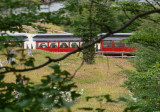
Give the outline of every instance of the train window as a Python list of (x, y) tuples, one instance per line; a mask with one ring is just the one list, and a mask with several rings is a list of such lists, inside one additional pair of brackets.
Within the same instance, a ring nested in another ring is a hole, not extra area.
[(96, 51), (101, 51), (101, 45), (102, 44), (99, 43), (95, 44)]
[(123, 42), (119, 41), (114, 41), (114, 47), (123, 47)]
[(79, 42), (70, 42), (70, 47), (72, 48), (79, 47)]
[(47, 48), (47, 42), (42, 42), (44, 43), (41, 42), (39, 43), (38, 44), (38, 48)]
[(112, 47), (112, 41), (104, 41), (103, 43), (103, 47)]
[(50, 42), (49, 44), (49, 48), (58, 48), (58, 42)]
[(127, 47), (131, 47), (131, 44), (127, 43), (125, 43), (124, 46)]
[(132, 47), (134, 45), (131, 43), (125, 43), (124, 46), (127, 47)]
[(60, 48), (68, 48), (68, 42), (60, 42)]

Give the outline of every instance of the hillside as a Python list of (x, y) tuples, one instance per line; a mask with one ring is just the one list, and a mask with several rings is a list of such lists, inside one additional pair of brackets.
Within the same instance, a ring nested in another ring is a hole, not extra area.
[(24, 31), (30, 33), (34, 33), (32, 34), (37, 33), (39, 32), (38, 27), (40, 26), (44, 28), (46, 28), (47, 33), (65, 33), (61, 27), (56, 25), (54, 25), (50, 23), (51, 24), (46, 23), (42, 23), (38, 22), (39, 23), (34, 23), (35, 27), (23, 25)]

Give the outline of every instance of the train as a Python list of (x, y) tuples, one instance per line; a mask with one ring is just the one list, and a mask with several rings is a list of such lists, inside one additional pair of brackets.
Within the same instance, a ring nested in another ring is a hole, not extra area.
[[(22, 38), (22, 44), (21, 48), (26, 49), (39, 49), (50, 52), (70, 52), (82, 46), (83, 42), (81, 37), (74, 36), (72, 33), (51, 34), (29, 34), (26, 33), (22, 34), (7, 34), (10, 36), (14, 38)], [(96, 51), (97, 53), (108, 54), (128, 54), (130, 55), (131, 53), (132, 55), (135, 50), (135, 48), (130, 44), (124, 41), (125, 39), (129, 39), (127, 38), (133, 34), (131, 33), (115, 33), (110, 36), (103, 39), (99, 43), (95, 44)], [(107, 33), (100, 33), (102, 34), (98, 34), (98, 37), (105, 35)]]

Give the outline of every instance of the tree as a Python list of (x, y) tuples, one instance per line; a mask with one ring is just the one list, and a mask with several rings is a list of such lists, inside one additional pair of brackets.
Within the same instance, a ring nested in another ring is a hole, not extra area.
[[(46, 77), (41, 80), (41, 84), (36, 85), (32, 82), (26, 77), (22, 77), (20, 73), (27, 71), (35, 70), (43, 67), (53, 62), (57, 62), (63, 60), (72, 54), (90, 47), (104, 38), (114, 33), (119, 32), (124, 29), (137, 19), (146, 15), (160, 12), (160, 9), (155, 9), (143, 12), (138, 14), (132, 18), (125, 24), (121, 27), (117, 29), (111, 29), (106, 26), (107, 34), (97, 39), (97, 40), (93, 39), (89, 40), (90, 44), (85, 45), (57, 59), (53, 59), (49, 57), (47, 62), (42, 64), (43, 65), (34, 66), (34, 57), (26, 58), (23, 50), (17, 50), (18, 53), (21, 53), (21, 57), (19, 59), (20, 63), (11, 63), (11, 66), (4, 66), (5, 70), (1, 68), (0, 76), (1, 94), (0, 92), (1, 103), (0, 108), (2, 112), (15, 111), (23, 112), (24, 111), (34, 111), (32, 112), (41, 111), (49, 111), (53, 109), (64, 107), (69, 108), (74, 102), (75, 98), (79, 96), (75, 91), (71, 91), (72, 87), (73, 88), (77, 86), (70, 80), (74, 77), (69, 76), (71, 75), (66, 71), (61, 71), (59, 66), (55, 65), (50, 67), (54, 69), (54, 72), (50, 75), (46, 75)], [(40, 3), (35, 0), (34, 2), (26, 0), (27, 1), (15, 0), (5, 0), (0, 3), (0, 9), (2, 14), (0, 16), (0, 31), (12, 31), (10, 32), (18, 31), (22, 32), (22, 29), (18, 29), (17, 26), (28, 25), (32, 25), (32, 23), (42, 18), (46, 20), (46, 22), (53, 22), (55, 18), (59, 17), (61, 21), (69, 24), (70, 20), (64, 13), (62, 16), (52, 16), (56, 13), (37, 13)], [(92, 14), (99, 14), (92, 12), (92, 5), (95, 0), (87, 1), (87, 2), (91, 3), (89, 6), (90, 11), (88, 19), (90, 20), (89, 28), (85, 31), (89, 33), (89, 37), (94, 36), (97, 32), (96, 26), (92, 29), (93, 22), (94, 23), (102, 20), (97, 20), (93, 21)], [(8, 83), (3, 81), (5, 74), (10, 72), (14, 73), (16, 76), (17, 82), (12, 83)], [(1, 36), (2, 43), (0, 48), (5, 51), (9, 47), (9, 43), (6, 39), (6, 34)], [(67, 92), (70, 92), (72, 101), (67, 102), (62, 96)], [(17, 8), (21, 8), (25, 10), (20, 13), (15, 14), (14, 9)], [(20, 69), (16, 68), (17, 64), (25, 65), (26, 68)], [(18, 91), (19, 95), (18, 98), (12, 95), (14, 91), (16, 96)], [(60, 15), (64, 10), (60, 10), (60, 12), (56, 12)], [(102, 7), (102, 12), (106, 11)], [(46, 31), (43, 28), (42, 31)], [(25, 84), (21, 83), (25, 81)], [(97, 2), (93, 4), (98, 4)], [(77, 5), (72, 5), (75, 7)], [(80, 20), (83, 21), (83, 19)]]
[(136, 54), (136, 58), (131, 61), (133, 65), (137, 70), (137, 71), (141, 71), (142, 72), (148, 70), (148, 68), (152, 67), (157, 61), (158, 63), (159, 57), (159, 42), (160, 44), (159, 35), (160, 37), (159, 28), (159, 24), (147, 20), (147, 21), (143, 23), (143, 26), (139, 27), (137, 32), (134, 33), (134, 35), (132, 35), (128, 41), (129, 42), (133, 43), (137, 43), (136, 46), (140, 47), (137, 50)]
[[(135, 58), (131, 60), (132, 65), (137, 69), (133, 71), (131, 71), (127, 70), (126, 75), (127, 73), (127, 81), (125, 81), (125, 86), (132, 92), (133, 96), (133, 97), (137, 99), (136, 102), (132, 102), (130, 105), (137, 107), (139, 107), (134, 111), (138, 112), (147, 111), (145, 112), (159, 111), (160, 109), (158, 97), (159, 97), (159, 92), (160, 87), (159, 82), (159, 63), (160, 59), (159, 57), (160, 53), (159, 48), (159, 36), (160, 34), (158, 28), (159, 30), (159, 27), (158, 20), (156, 24), (152, 21), (148, 21), (148, 20), (142, 24), (144, 25), (138, 28), (140, 29), (133, 35), (132, 34), (131, 38), (127, 41), (137, 43), (136, 46), (138, 46), (138, 48), (135, 54), (136, 57)], [(152, 26), (151, 24), (152, 22)]]
[[(104, 32), (111, 32), (111, 31), (116, 29), (121, 26), (130, 19), (133, 15), (137, 14), (141, 11), (145, 10), (152, 9), (152, 6), (149, 5), (144, 3), (145, 4), (139, 4), (135, 2), (121, 2), (117, 3), (113, 2), (106, 2), (106, 0), (87, 0), (89, 1), (83, 0), (66, 0), (64, 10), (65, 16), (66, 19), (66, 15), (69, 20), (69, 24), (67, 24), (69, 31), (73, 32), (76, 36), (82, 37), (82, 41), (84, 41), (86, 45), (90, 42), (91, 42), (97, 39), (97, 35)], [(90, 64), (94, 63), (95, 50), (93, 45), (92, 47), (88, 48), (83, 51), (83, 57), (84, 61)], [(134, 24), (123, 30), (120, 32), (132, 32), (137, 29), (137, 27), (141, 25), (143, 22), (142, 23), (143, 19), (144, 18), (137, 20)]]

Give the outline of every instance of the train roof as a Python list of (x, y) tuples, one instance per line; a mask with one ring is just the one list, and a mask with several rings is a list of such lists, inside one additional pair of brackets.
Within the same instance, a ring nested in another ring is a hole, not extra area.
[(77, 37), (72, 37), (66, 38), (62, 37), (60, 38), (33, 38), (33, 41), (42, 41), (40, 42), (45, 41), (81, 41), (81, 38)]
[[(36, 41), (81, 41), (81, 37), (77, 37), (75, 36), (71, 33), (63, 33), (59, 34), (36, 34), (33, 36), (33, 40)], [(114, 34), (110, 36), (103, 39), (103, 40), (107, 40), (105, 41), (109, 40), (113, 40), (113, 41), (117, 40), (121, 40), (126, 39), (133, 34), (131, 33), (114, 33)], [(106, 34), (107, 33), (100, 33), (102, 34), (98, 34), (98, 36), (102, 36)]]
[[(132, 35), (134, 33), (115, 33), (112, 35)], [(102, 33), (98, 34), (98, 36), (102, 36), (108, 34), (106, 33)]]
[[(81, 37), (74, 36), (72, 33), (54, 33), (52, 34), (31, 34), (33, 38), (33, 41), (42, 41), (40, 42), (45, 41), (81, 41)], [(120, 40), (127, 39), (130, 35), (131, 37), (132, 33), (113, 33), (115, 34), (111, 35), (110, 36), (103, 39), (104, 40), (108, 41), (111, 40), (115, 41), (116, 40)], [(23, 37), (22, 40), (23, 41), (28, 41), (28, 37), (27, 35), (29, 34), (20, 33), (16, 33), (18, 34), (4, 34), (6, 35), (16, 37)], [(99, 36), (99, 37), (104, 35), (107, 33), (102, 33), (97, 35)], [(0, 35), (1, 37), (1, 33)]]
[[(22, 39), (22, 41), (28, 41), (28, 36), (25, 34), (21, 34), (23, 33), (19, 34), (3, 34), (3, 37), (4, 36), (17, 37), (19, 37), (16, 39)], [(0, 34), (0, 38), (2, 35), (2, 34)], [(20, 37), (21, 37), (22, 38), (20, 38)]]
[(35, 34), (33, 37), (33, 41), (81, 41), (81, 38), (79, 37), (74, 36), (72, 33), (58, 33), (60, 34), (54, 33), (56, 34)]
[(54, 33), (52, 34), (34, 34), (33, 38), (38, 37), (72, 37), (74, 35), (71, 33)]
[[(130, 35), (131, 37), (132, 33), (115, 33), (103, 39), (104, 40), (108, 41), (112, 40), (113, 41), (127, 39)], [(98, 37), (106, 35), (106, 33), (102, 33), (97, 35), (100, 36)]]

